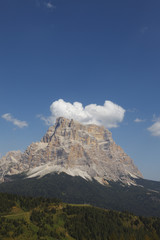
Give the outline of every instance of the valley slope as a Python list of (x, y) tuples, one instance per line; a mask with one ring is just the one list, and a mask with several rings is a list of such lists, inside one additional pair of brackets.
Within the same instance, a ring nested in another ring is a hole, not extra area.
[(135, 216), (127, 212), (121, 212), (106, 210), (94, 207), (90, 205), (79, 205), (73, 204), (69, 205), (55, 199), (34, 198), (15, 196), (17, 195), (0, 194), (0, 239), (3, 240), (38, 240), (36, 239), (43, 240), (97, 240), (118, 240), (116, 239), (125, 240), (158, 240), (160, 237), (160, 231), (159, 227), (160, 223), (160, 219), (156, 218), (148, 218)]

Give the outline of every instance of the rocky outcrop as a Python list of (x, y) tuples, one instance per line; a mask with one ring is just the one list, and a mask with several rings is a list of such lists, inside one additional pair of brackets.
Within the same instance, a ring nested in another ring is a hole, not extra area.
[[(50, 127), (45, 135), (40, 142), (32, 143), (20, 157), (15, 159), (19, 162), (12, 166), (12, 168), (5, 169), (5, 174), (12, 174), (11, 169), (13, 171), (27, 172), (28, 177), (40, 177), (52, 172), (64, 172), (73, 176), (80, 176), (88, 180), (94, 179), (103, 184), (107, 183), (107, 180), (118, 181), (129, 184), (133, 183), (132, 178), (141, 178), (142, 176), (138, 169), (135, 166), (131, 158), (113, 141), (111, 132), (101, 126), (93, 125), (83, 125), (78, 122), (61, 117), (56, 120), (55, 125)], [(0, 161), (0, 167), (1, 165), (1, 160)]]
[(19, 172), (23, 172), (24, 170), (23, 163), (21, 166), (20, 161), (20, 160), (22, 156), (22, 152), (20, 151), (12, 151), (10, 152), (9, 152), (4, 156), (0, 159), (0, 182), (2, 182), (4, 181), (4, 177), (5, 175), (9, 175), (18, 174)]

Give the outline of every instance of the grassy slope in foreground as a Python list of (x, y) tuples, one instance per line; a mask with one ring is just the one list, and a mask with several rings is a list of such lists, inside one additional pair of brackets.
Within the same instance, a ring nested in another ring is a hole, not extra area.
[(160, 218), (148, 218), (135, 216), (126, 212), (118, 212), (110, 210), (105, 210), (87, 205), (80, 205), (66, 204), (54, 199), (33, 198), (19, 197), (14, 195), (0, 194), (0, 239), (9, 240), (13, 239), (20, 240), (31, 239), (48, 240), (54, 239), (65, 240), (118, 240), (116, 239), (125, 240), (156, 240), (160, 239)]

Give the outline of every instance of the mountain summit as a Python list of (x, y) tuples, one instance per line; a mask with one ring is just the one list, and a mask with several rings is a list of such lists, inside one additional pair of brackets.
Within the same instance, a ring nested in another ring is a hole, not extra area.
[(87, 180), (95, 179), (102, 184), (107, 184), (107, 181), (120, 181), (129, 185), (134, 183), (133, 178), (142, 178), (142, 175), (134, 164), (132, 160), (123, 150), (120, 146), (116, 145), (112, 138), (111, 132), (103, 127), (91, 124), (89, 125), (83, 125), (76, 121), (67, 119), (61, 117), (56, 120), (55, 125), (50, 127), (40, 142), (33, 143), (28, 147), (24, 153), (19, 152), (10, 152), (0, 160), (0, 177), (1, 181), (4, 181), (4, 176), (25, 172), (27, 174), (27, 178), (40, 177), (50, 173), (59, 173), (63, 172), (73, 176), (79, 176)]

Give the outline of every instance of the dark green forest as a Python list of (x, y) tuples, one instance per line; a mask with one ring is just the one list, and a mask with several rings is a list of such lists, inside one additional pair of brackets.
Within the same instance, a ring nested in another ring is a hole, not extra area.
[(128, 212), (121, 212), (94, 207), (90, 205), (78, 204), (80, 205), (72, 204), (67, 204), (55, 199), (49, 199), (40, 197), (38, 198), (18, 196), (17, 195), (1, 193), (0, 196), (0, 239), (8, 240), (12, 239), (21, 240), (29, 239), (47, 240), (53, 239), (54, 240), (115, 240), (160, 240), (160, 218), (154, 217), (148, 217), (136, 216)]
[(97, 207), (120, 211), (128, 211), (134, 213), (135, 215), (150, 216), (160, 217), (160, 182), (150, 181), (152, 180), (137, 179), (137, 186), (130, 185), (132, 186), (123, 185), (119, 182), (111, 182), (106, 186), (103, 185), (94, 180), (92, 181), (88, 181), (79, 177), (73, 177), (63, 173), (59, 174), (49, 174), (39, 179), (35, 178), (28, 178), (24, 175), (7, 176), (6, 182), (0, 184), (0, 192), (6, 192), (19, 195), (26, 196), (38, 197), (42, 196), (46, 198), (56, 198), (60, 199), (64, 202), (69, 203), (84, 204), (89, 204)]

